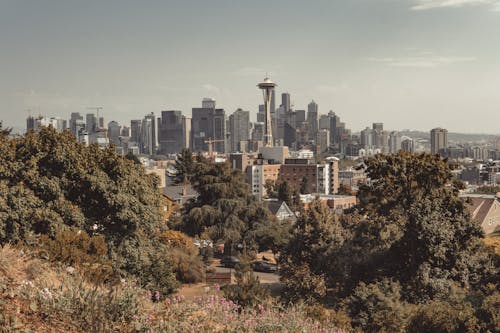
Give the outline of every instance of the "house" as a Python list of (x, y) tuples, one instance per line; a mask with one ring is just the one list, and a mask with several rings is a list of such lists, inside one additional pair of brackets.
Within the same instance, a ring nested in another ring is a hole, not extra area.
[(279, 220), (282, 221), (288, 219), (292, 221), (293, 223), (296, 219), (296, 215), (294, 213), (286, 203), (286, 202), (278, 200), (274, 200), (270, 199), (271, 200), (265, 200), (264, 203), (272, 214)]
[(495, 194), (497, 195), (465, 194), (463, 197), (467, 199), (468, 203), (467, 207), (471, 215), (472, 220), (478, 223), (481, 227), (485, 235), (491, 234), (496, 232), (500, 232), (500, 193)]
[(176, 185), (174, 186), (167, 186), (163, 188), (163, 194), (182, 207), (188, 200), (198, 198), (198, 192), (190, 185)]

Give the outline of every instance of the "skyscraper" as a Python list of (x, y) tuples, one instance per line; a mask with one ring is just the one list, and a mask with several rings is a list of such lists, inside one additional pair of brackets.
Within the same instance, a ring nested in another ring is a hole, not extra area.
[(399, 132), (395, 131), (394, 131), (390, 133), (389, 138), (389, 152), (392, 154), (394, 154), (398, 153), (401, 149), (401, 135)]
[(194, 151), (208, 151), (208, 144), (204, 142), (209, 139), (218, 140), (223, 140), (223, 141), (213, 143), (213, 150), (221, 153), (225, 153), (226, 143), (225, 145), (226, 135), (226, 117), (224, 109), (215, 109), (215, 100), (208, 98), (204, 98), (202, 102), (202, 108), (192, 108), (192, 115), (191, 127), (192, 137), (192, 146)]
[(77, 138), (78, 136), (78, 132), (76, 128), (77, 121), (79, 120), (83, 121), (83, 116), (79, 114), (81, 113), (76, 112), (72, 112), (70, 117), (69, 124), (70, 130)]
[(140, 143), (141, 139), (141, 135), (142, 121), (140, 120), (131, 120), (130, 133), (130, 141), (134, 142), (138, 144)]
[(264, 138), (264, 145), (267, 147), (271, 147), (274, 145), (273, 140), (272, 128), (271, 107), (271, 100), (272, 92), (277, 85), (270, 80), (269, 78), (265, 78), (263, 82), (257, 85), (263, 91), (263, 95), (266, 115), (265, 119)]
[(367, 127), (365, 129), (360, 132), (360, 136), (361, 144), (362, 148), (367, 149), (369, 149), (373, 147), (373, 131), (371, 128)]
[(98, 121), (96, 116), (92, 113), (88, 113), (87, 115), (86, 113), (86, 129), (89, 135), (93, 133), (97, 132), (98, 125)]
[(431, 146), (431, 152), (432, 154), (436, 154), (440, 153), (440, 150), (447, 147), (448, 143), (447, 139), (447, 135), (448, 131), (446, 129), (440, 128), (435, 128), (430, 131)]
[(139, 140), (140, 145), (139, 145), (142, 154), (150, 155), (154, 155), (156, 153), (155, 149), (154, 138), (155, 128), (154, 130), (155, 121), (154, 114), (152, 118), (150, 115), (146, 115), (144, 119), (142, 120), (141, 129), (140, 142)]
[(309, 136), (312, 140), (316, 138), (316, 134), (318, 131), (318, 104), (314, 102), (314, 100), (308, 104), (307, 119), (308, 126), (309, 130)]
[(184, 147), (184, 137), (183, 120), (182, 111), (177, 111), (172, 110), (168, 111), (162, 111), (159, 126), (159, 148), (161, 154), (172, 154), (179, 153)]
[(291, 100), (290, 95), (287, 91), (286, 93), (282, 93), (281, 98), (282, 96), (282, 104), (280, 104), (284, 107), (284, 111), (285, 113), (291, 110)]
[(214, 134), (213, 139), (217, 141), (213, 143), (213, 150), (220, 153), (227, 153), (226, 149), (227, 145), (226, 142), (227, 138), (227, 134), (226, 121), (227, 121), (225, 111), (224, 109), (215, 109), (213, 115), (213, 132)]
[(158, 131), (157, 120), (155, 115), (152, 111), (151, 113), (145, 116), (145, 119), (149, 119), (151, 121), (152, 131), (151, 136), (152, 134), (152, 143), (153, 151), (156, 151), (158, 147)]
[(121, 127), (116, 121), (112, 121), (108, 123), (108, 129), (107, 133), (110, 144), (118, 145), (120, 142), (119, 143), (119, 138), (121, 134)]
[(231, 152), (243, 151), (247, 149), (241, 146), (244, 141), (246, 145), (250, 137), (249, 133), (250, 127), (250, 120), (249, 122), (250, 113), (249, 111), (245, 111), (241, 109), (237, 109), (234, 113), (229, 116), (230, 147)]

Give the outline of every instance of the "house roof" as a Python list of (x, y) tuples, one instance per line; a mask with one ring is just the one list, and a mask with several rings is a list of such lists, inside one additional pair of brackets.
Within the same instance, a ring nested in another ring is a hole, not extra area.
[(469, 197), (470, 203), (466, 206), (471, 214), (472, 220), (480, 224), (485, 234), (488, 234), (500, 230), (500, 200), (490, 196), (486, 197), (486, 196), (479, 197), (478, 195), (473, 197)]
[(190, 185), (176, 185), (174, 186), (167, 186), (163, 188), (163, 194), (180, 203), (181, 204), (183, 204), (188, 200), (192, 198), (196, 198), (198, 196), (198, 192)]
[(283, 201), (266, 201), (267, 206), (273, 215), (276, 215), (279, 210), (282, 206), (283, 204), (287, 206), (287, 204)]

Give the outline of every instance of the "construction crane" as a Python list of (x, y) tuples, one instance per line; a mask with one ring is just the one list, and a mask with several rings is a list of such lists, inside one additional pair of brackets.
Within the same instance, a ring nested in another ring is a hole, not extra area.
[(208, 146), (209, 156), (212, 161), (213, 161), (214, 157), (213, 156), (213, 143), (221, 142), (225, 142), (225, 140), (223, 139), (215, 139), (209, 138), (209, 139), (204, 141)]

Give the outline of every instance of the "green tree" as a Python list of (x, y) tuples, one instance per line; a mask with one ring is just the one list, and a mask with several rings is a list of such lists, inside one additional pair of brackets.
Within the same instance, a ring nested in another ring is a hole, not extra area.
[[(53, 238), (60, 227), (66, 225), (85, 231), (91, 236), (100, 235), (104, 236), (114, 269), (123, 274), (133, 274), (145, 285), (153, 286), (157, 282), (161, 284), (155, 287), (159, 290), (172, 290), (175, 286), (175, 277), (172, 270), (167, 246), (158, 240), (159, 233), (166, 228), (161, 212), (163, 205), (155, 177), (146, 175), (142, 166), (116, 154), (113, 148), (101, 149), (95, 144), (87, 147), (77, 142), (70, 132), (57, 133), (54, 129), (42, 127), (39, 133), (31, 131), (22, 137), (0, 136), (0, 244), (22, 241), (33, 233), (44, 234)], [(148, 272), (162, 275), (162, 279), (151, 279)], [(161, 266), (157, 261), (162, 260)]]
[(229, 286), (223, 290), (225, 297), (243, 307), (254, 307), (267, 301), (269, 297), (269, 290), (261, 285), (258, 277), (254, 275), (250, 263), (250, 259), (244, 249), (242, 256), (240, 256), (241, 262), (235, 266), (235, 270), (236, 286)]
[(245, 241), (249, 249), (256, 250), (268, 244), (268, 238), (261, 241), (257, 235), (262, 234), (264, 229), (271, 227), (272, 218), (268, 209), (252, 195), (250, 188), (242, 174), (239, 170), (232, 170), (227, 163), (212, 163), (205, 160), (197, 159), (194, 174), (191, 180), (194, 187), (199, 194), (197, 198), (185, 205), (183, 218), (175, 227), (193, 237), (208, 234), (212, 240), (225, 242), (227, 250), (236, 250), (236, 246)]
[(330, 257), (332, 246), (338, 246), (342, 243), (342, 239), (339, 220), (336, 216), (330, 213), (329, 209), (318, 200), (315, 200), (309, 207), (307, 211), (300, 215), (293, 228), (292, 233), (292, 237), (280, 256), (281, 272), (281, 279), (284, 284), (284, 293), (287, 298), (294, 299), (299, 299), (305, 296), (309, 299), (314, 298), (320, 298), (325, 295), (328, 277), (331, 269), (330, 261)]
[(194, 176), (195, 170), (195, 161), (193, 158), (191, 150), (189, 148), (185, 148), (178, 154), (175, 163), (175, 168), (177, 172), (175, 178), (175, 184), (189, 184)]

